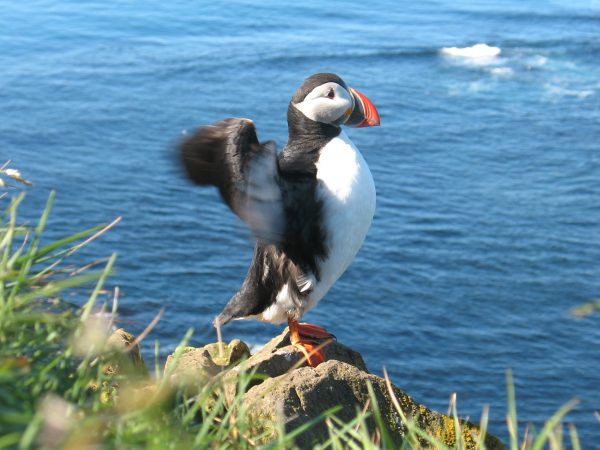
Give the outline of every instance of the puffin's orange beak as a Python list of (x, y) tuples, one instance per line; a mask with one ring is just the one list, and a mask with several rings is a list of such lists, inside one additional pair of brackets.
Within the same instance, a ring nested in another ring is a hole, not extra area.
[(380, 118), (377, 110), (371, 101), (364, 95), (352, 88), (348, 89), (354, 100), (354, 108), (345, 125), (352, 127), (361, 127), (380, 126)]

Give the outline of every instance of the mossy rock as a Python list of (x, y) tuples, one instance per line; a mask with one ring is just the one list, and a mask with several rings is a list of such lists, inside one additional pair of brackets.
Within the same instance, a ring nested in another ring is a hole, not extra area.
[[(371, 386), (385, 427), (395, 446), (400, 447), (405, 436), (406, 430), (389, 394), (385, 381), (381, 378), (367, 373), (347, 363), (332, 360), (321, 364), (317, 368), (303, 367), (292, 371), (288, 374), (268, 379), (262, 383), (251, 388), (244, 396), (243, 401), (256, 435), (267, 441), (276, 437), (275, 431), (277, 423), (284, 423), (287, 433), (308, 423), (329, 409), (338, 406), (342, 407), (335, 415), (344, 422), (348, 422), (355, 418), (357, 413), (370, 403), (368, 386)], [(415, 402), (412, 398), (397, 387), (393, 387), (394, 394), (404, 415), (415, 423), (419, 428), (451, 448), (456, 446), (456, 431), (454, 419), (450, 417), (433, 411)], [(301, 448), (311, 448), (316, 443), (328, 439), (328, 432), (325, 423), (321, 422), (313, 426), (297, 437), (295, 443)], [(480, 434), (479, 428), (467, 421), (460, 421), (460, 432), (467, 449), (476, 449), (476, 444), (474, 437)], [(487, 435), (485, 441), (487, 450), (504, 449), (502, 443), (493, 436)], [(377, 427), (373, 419), (368, 419), (367, 426), (372, 436)], [(427, 448), (427, 442), (418, 442), (423, 448)], [(273, 434), (269, 436), (268, 430), (273, 430)]]
[(126, 375), (129, 377), (137, 377), (148, 378), (148, 370), (141, 356), (140, 348), (138, 344), (133, 345), (136, 337), (122, 329), (118, 329), (107, 339), (107, 347), (108, 351), (105, 357), (106, 362), (104, 368), (104, 373), (109, 376), (116, 375)]
[(147, 382), (148, 376), (148, 372), (145, 364), (141, 356), (139, 345), (135, 343), (135, 339), (133, 335), (122, 329), (118, 329), (107, 339), (106, 343), (105, 350), (101, 356), (102, 370), (105, 377), (99, 385), (94, 381), (90, 381), (87, 387), (92, 392), (99, 392), (100, 401), (105, 404), (110, 403), (118, 397), (119, 391), (124, 385), (134, 385)]
[(238, 339), (234, 339), (227, 345), (216, 343), (209, 344), (203, 347), (208, 351), (212, 359), (215, 364), (224, 368), (228, 368), (237, 364), (242, 360), (250, 357), (250, 351), (247, 345), (242, 341)]
[(183, 349), (175, 367), (172, 366), (175, 360), (175, 353), (169, 355), (165, 364), (165, 374), (169, 373), (172, 380), (178, 384), (183, 384), (191, 386), (203, 383), (221, 373), (229, 369), (237, 364), (242, 360), (250, 357), (250, 352), (248, 346), (237, 338), (226, 345), (217, 343), (209, 344), (201, 348), (187, 347)]

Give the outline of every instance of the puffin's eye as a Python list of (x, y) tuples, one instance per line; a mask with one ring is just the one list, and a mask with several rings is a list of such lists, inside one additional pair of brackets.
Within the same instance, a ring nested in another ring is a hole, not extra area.
[(333, 99), (335, 97), (335, 93), (333, 88), (331, 88), (328, 93), (327, 96), (329, 99)]

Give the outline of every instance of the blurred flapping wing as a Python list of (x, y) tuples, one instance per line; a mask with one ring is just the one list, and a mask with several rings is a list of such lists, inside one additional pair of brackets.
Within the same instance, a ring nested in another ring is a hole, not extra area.
[(253, 123), (247, 119), (236, 119), (230, 118), (199, 129), (194, 135), (183, 142), (180, 147), (180, 156), (187, 175), (197, 185), (212, 185), (217, 187), (223, 199), (233, 212), (247, 224), (256, 238), (267, 243), (280, 243), (283, 234), (284, 222), (282, 195), (278, 170), (276, 146), (274, 142), (259, 143)]

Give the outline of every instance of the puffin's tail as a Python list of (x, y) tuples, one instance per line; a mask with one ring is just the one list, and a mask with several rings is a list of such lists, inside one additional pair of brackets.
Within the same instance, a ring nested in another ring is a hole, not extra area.
[(273, 290), (273, 286), (265, 284), (261, 278), (264, 271), (263, 265), (259, 263), (264, 260), (263, 247), (258, 244), (255, 247), (253, 258), (245, 279), (240, 289), (230, 299), (220, 314), (214, 319), (213, 323), (215, 327), (220, 327), (235, 319), (247, 318), (260, 314), (272, 304), (275, 299), (272, 294)]

